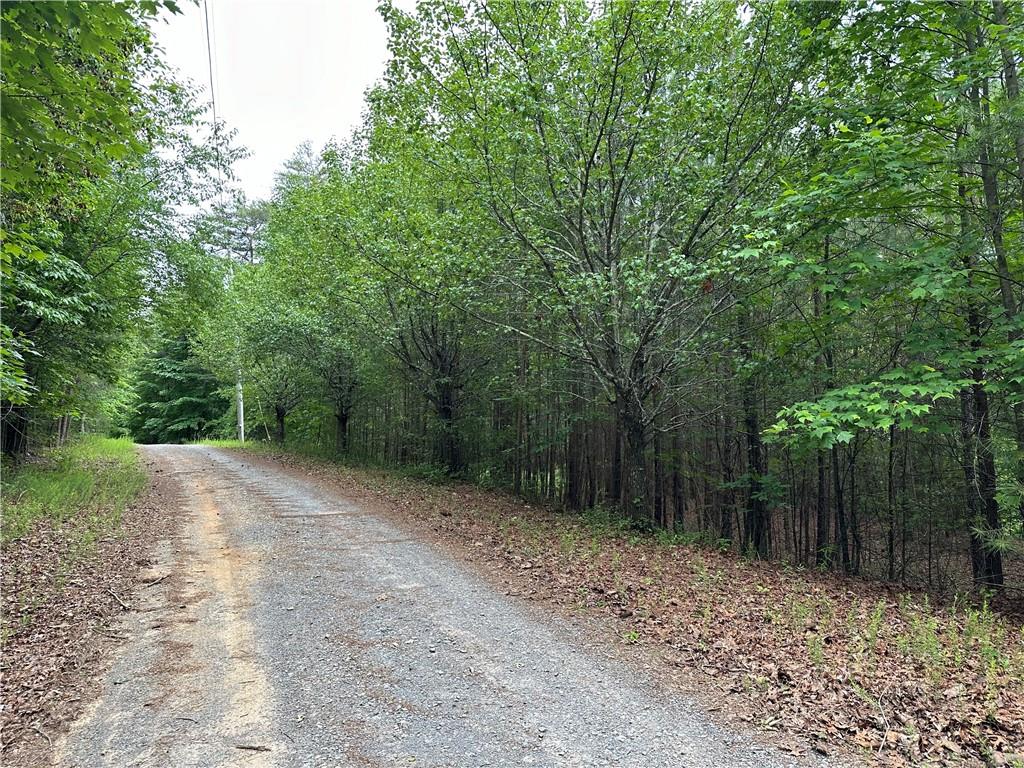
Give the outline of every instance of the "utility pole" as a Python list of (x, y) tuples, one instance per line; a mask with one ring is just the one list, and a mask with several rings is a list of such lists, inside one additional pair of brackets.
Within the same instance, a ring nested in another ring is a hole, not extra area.
[(237, 419), (238, 439), (243, 445), (245, 441), (244, 395), (243, 397), (243, 389), (241, 379), (241, 373), (239, 370), (236, 382), (236, 401)]
[[(216, 100), (216, 80), (214, 72), (214, 53), (211, 41), (211, 30), (209, 9), (207, 0), (202, 1), (204, 28), (207, 53), (211, 104), (214, 124), (213, 129), (215, 142), (219, 131), (219, 125)], [(240, 443), (245, 444), (245, 434), (244, 399), (241, 370), (238, 368), (236, 375), (236, 401), (237, 423), (237, 436)], [(215, 143), (215, 149), (217, 156), (218, 197), (223, 206), (223, 182), (221, 174), (220, 144)], [(228, 275), (228, 285), (233, 280), (233, 265), (229, 264)]]

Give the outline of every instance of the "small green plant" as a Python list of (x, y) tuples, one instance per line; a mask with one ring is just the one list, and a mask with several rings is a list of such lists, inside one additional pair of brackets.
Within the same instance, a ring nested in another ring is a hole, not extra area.
[(574, 528), (567, 528), (561, 532), (559, 537), (560, 545), (560, 549), (563, 554), (568, 557), (572, 557), (575, 553), (577, 549), (579, 540), (579, 532)]
[(579, 586), (576, 591), (576, 607), (580, 610), (585, 610), (588, 606), (590, 594), (590, 590), (583, 586)]
[(873, 654), (877, 652), (877, 647), (879, 634), (885, 620), (886, 610), (886, 605), (885, 601), (880, 599), (877, 602), (871, 614), (866, 630), (867, 647)]
[(814, 612), (815, 608), (815, 604), (811, 599), (805, 600), (798, 597), (794, 597), (790, 595), (786, 599), (786, 607), (789, 614), (791, 626), (796, 629), (803, 627)]
[(805, 635), (808, 653), (809, 658), (814, 665), (819, 668), (823, 666), (825, 661), (824, 644), (823, 638), (817, 632), (810, 632)]
[(709, 573), (703, 558), (698, 554), (691, 559), (690, 563), (697, 577), (698, 582), (703, 583), (707, 581), (709, 577)]
[(856, 696), (873, 708), (880, 708), (879, 701), (874, 698), (868, 691), (855, 681), (851, 681), (850, 685)]
[(631, 522), (622, 516), (615, 508), (599, 505), (585, 511), (582, 516), (585, 524), (597, 538), (612, 538), (622, 536), (631, 532)]

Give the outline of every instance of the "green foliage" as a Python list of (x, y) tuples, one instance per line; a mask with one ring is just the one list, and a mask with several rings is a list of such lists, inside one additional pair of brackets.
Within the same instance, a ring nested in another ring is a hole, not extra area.
[(71, 523), (79, 540), (87, 543), (117, 526), (126, 506), (134, 500), (145, 485), (146, 477), (135, 448), (130, 441), (91, 436), (84, 436), (70, 445), (52, 451), (42, 458), (14, 470), (5, 472), (2, 494), (4, 508), (2, 538), (5, 542), (26, 534), (37, 520), (46, 520), (58, 524)]
[[(82, 318), (81, 297), (65, 297), (61, 289), (69, 283), (83, 282), (80, 264), (54, 253), (61, 241), (60, 226), (88, 196), (92, 181), (108, 175), (119, 160), (146, 151), (141, 132), (148, 118), (145, 108), (145, 93), (134, 83), (134, 75), (146, 59), (150, 36), (144, 20), (157, 12), (156, 3), (107, 4), (26, 2), (5, 4), (2, 11), (3, 31), (1, 41), (4, 66), (0, 89), (4, 104), (0, 148), (5, 159), (1, 192), (5, 212), (1, 272), (5, 286), (4, 334), (8, 349), (2, 360), (6, 399), (16, 403), (26, 403), (33, 389), (26, 358), (33, 350), (32, 322), (74, 323)], [(7, 318), (21, 309), (36, 319), (20, 327)], [(12, 295), (21, 299), (20, 307), (9, 300)]]
[[(856, 570), (884, 549), (891, 578), (914, 562), (916, 541), (931, 555), (935, 532), (967, 538), (976, 579), (994, 585), (1024, 520), (1024, 315), (1021, 311), (1024, 103), (1012, 82), (1024, 21), (1016, 4), (776, 3), (472, 3), (426, 0), (410, 12), (382, 3), (392, 56), (383, 79), (368, 94), (365, 122), (345, 143), (296, 149), (267, 202), (230, 194), (210, 206), (213, 174), (239, 155), (222, 126), (202, 145), (189, 138), (203, 118), (192, 90), (168, 80), (151, 48), (146, 23), (167, 3), (5, 5), (5, 153), (13, 170), (5, 179), (3, 359), (5, 451), (25, 450), (12, 435), (70, 413), (119, 424), (134, 396), (133, 433), (143, 440), (183, 440), (221, 433), (232, 416), (216, 390), (242, 386), (251, 434), (361, 463), (401, 465), (606, 512), (629, 529), (664, 527), (667, 542), (689, 537), (762, 557), (779, 548), (796, 563)], [(201, 210), (182, 226), (181, 207)]]
[(0, 149), (5, 159), (3, 191), (21, 194), (27, 189), (59, 194), (62, 180), (104, 175), (113, 163), (145, 150), (140, 130), (148, 119), (146, 94), (133, 78), (141, 65), (152, 65), (150, 34), (146, 24), (163, 7), (177, 13), (174, 1), (125, 3), (51, 2), (8, 3), (4, 4), (2, 46), (4, 69), (1, 92), (4, 103)]
[(830, 391), (815, 401), (797, 403), (780, 410), (778, 421), (765, 431), (771, 437), (787, 436), (796, 440), (813, 440), (824, 448), (849, 443), (859, 429), (883, 431), (895, 426), (901, 429), (926, 432), (929, 427), (923, 417), (929, 414), (937, 400), (955, 400), (960, 391), (972, 383), (968, 378), (951, 379), (929, 366), (921, 365), (913, 368), (888, 372), (875, 381), (864, 384), (854, 384)]
[(178, 443), (197, 440), (208, 436), (216, 429), (219, 420), (228, 406), (228, 401), (222, 394), (216, 377), (202, 366), (192, 355), (189, 343), (184, 337), (165, 342), (144, 362), (136, 378), (134, 411), (127, 425), (132, 437), (139, 443)]
[[(1024, 125), (1021, 100), (1009, 86), (1006, 53), (1020, 46), (1024, 22), (1016, 5), (996, 24), (997, 6), (846, 2), (809, 4), (647, 3), (479, 4), (426, 0), (409, 13), (385, 2), (392, 56), (385, 77), (369, 94), (365, 123), (346, 144), (298, 148), (265, 207), (240, 200), (215, 213), (208, 226), (237, 265), (228, 292), (200, 333), (200, 354), (226, 385), (239, 379), (265, 405), (264, 428), (286, 416), (321, 451), (329, 445), (354, 460), (426, 467), (562, 502), (628, 512), (631, 526), (676, 526), (668, 517), (698, 515), (700, 529), (689, 534), (764, 557), (771, 542), (820, 567), (860, 568), (865, 534), (885, 530), (963, 532), (974, 542), (974, 562), (1005, 551), (1006, 518), (1024, 484), (1024, 334), (1017, 139)], [(911, 498), (913, 466), (929, 466), (928, 490)], [(790, 541), (777, 530), (781, 518), (805, 529)]]
[[(174, 1), (141, 0), (126, 3), (48, 2), (4, 3), (3, 8), (2, 146), (4, 170), (1, 192), (4, 211), (2, 263), (3, 307), (0, 383), (3, 387), (3, 450), (13, 456), (25, 452), (24, 425), (50, 417), (104, 409), (97, 383), (105, 382), (113, 393), (140, 349), (150, 321), (166, 322), (188, 299), (197, 305), (197, 244), (182, 237), (180, 207), (198, 204), (211, 194), (214, 168), (237, 157), (228, 132), (217, 130), (207, 143), (196, 143), (194, 128), (204, 117), (193, 89), (170, 80), (153, 46), (149, 25), (160, 12), (178, 12)], [(216, 296), (216, 289), (207, 281), (203, 297)], [(214, 280), (217, 269), (204, 270)]]

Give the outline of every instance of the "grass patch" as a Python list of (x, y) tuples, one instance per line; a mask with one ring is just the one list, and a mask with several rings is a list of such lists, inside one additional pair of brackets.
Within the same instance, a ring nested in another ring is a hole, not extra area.
[(147, 480), (134, 445), (126, 439), (115, 439), (96, 436), (84, 436), (68, 446), (53, 450), (39, 460), (6, 472), (1, 490), (3, 513), (0, 528), (0, 541), (7, 542), (25, 535), (37, 520), (44, 519), (57, 523), (74, 522), (82, 544), (89, 545), (99, 536), (117, 526), (126, 507), (141, 492)]

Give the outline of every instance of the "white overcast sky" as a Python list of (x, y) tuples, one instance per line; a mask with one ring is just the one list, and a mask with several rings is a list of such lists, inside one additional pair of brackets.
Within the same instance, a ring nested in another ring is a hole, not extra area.
[[(238, 132), (237, 139), (252, 155), (234, 166), (241, 186), (249, 198), (266, 198), (272, 189), (274, 175), (302, 142), (309, 141), (318, 147), (331, 138), (345, 139), (361, 120), (364, 91), (382, 76), (387, 58), (387, 27), (376, 11), (377, 0), (206, 0), (210, 17), (218, 117)], [(203, 0), (197, 5), (180, 2), (181, 15), (165, 14), (153, 27), (166, 62), (209, 92)]]

